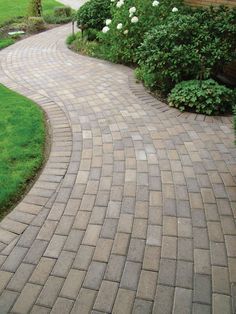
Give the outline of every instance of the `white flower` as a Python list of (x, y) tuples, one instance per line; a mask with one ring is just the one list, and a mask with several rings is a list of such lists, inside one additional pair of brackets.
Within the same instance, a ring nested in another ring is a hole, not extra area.
[(131, 22), (132, 23), (137, 23), (139, 19), (137, 18), (139, 17), (136, 16), (132, 17)]
[(120, 8), (123, 4), (124, 6), (124, 1), (120, 0), (119, 0), (116, 5), (116, 7)]
[(126, 35), (127, 35), (129, 31), (127, 30), (126, 29), (123, 33)]
[(136, 12), (136, 8), (135, 7), (132, 7), (129, 9), (129, 13), (132, 14)]
[(109, 31), (109, 27), (108, 26), (104, 26), (106, 27), (103, 27), (102, 31), (103, 33), (107, 33)]
[(178, 10), (178, 8), (174, 7), (172, 10), (172, 12), (177, 12)]
[(107, 26), (111, 24), (112, 20), (111, 19), (107, 19), (105, 22), (105, 23)]
[(115, 0), (111, 0), (111, 2), (115, 2)]
[(123, 25), (124, 24), (120, 23), (117, 25), (117, 29), (119, 30), (122, 29)]
[(153, 7), (155, 7), (159, 5), (159, 1), (155, 0), (154, 0), (152, 4)]

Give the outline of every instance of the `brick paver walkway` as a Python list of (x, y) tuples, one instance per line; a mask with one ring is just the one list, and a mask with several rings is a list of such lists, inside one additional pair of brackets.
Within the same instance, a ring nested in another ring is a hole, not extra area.
[(214, 119), (192, 114), (183, 115), (152, 98), (140, 85), (135, 84), (132, 72), (129, 68), (74, 54), (66, 48), (64, 41), (71, 27), (63, 26), (22, 41), (0, 52), (0, 82), (38, 102), (46, 111), (51, 127), (52, 143), (50, 156), (45, 168), (34, 186), (22, 201), (0, 224), (0, 313), (94, 313), (164, 313), (200, 313), (226, 314), (235, 312), (233, 300), (236, 293), (236, 230), (235, 226), (236, 208), (236, 152), (232, 127), (228, 118)]

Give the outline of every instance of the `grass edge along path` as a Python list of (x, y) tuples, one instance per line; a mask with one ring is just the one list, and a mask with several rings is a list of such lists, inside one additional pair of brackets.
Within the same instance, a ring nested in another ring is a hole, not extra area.
[(29, 184), (36, 175), (44, 162), (44, 155), (46, 139), (46, 125), (43, 110), (37, 104), (25, 97), (17, 93), (12, 91), (0, 84), (0, 221), (13, 205), (14, 206), (26, 190)]

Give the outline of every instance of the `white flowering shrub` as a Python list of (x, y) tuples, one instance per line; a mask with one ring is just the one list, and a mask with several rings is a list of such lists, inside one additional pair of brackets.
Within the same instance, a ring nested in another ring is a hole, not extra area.
[[(181, 9), (182, 5), (182, 0), (127, 0), (112, 0), (111, 3), (111, 22), (109, 25), (109, 31), (107, 28), (103, 28), (99, 36), (102, 47), (101, 48), (104, 55), (103, 57), (114, 62), (120, 62), (128, 64), (131, 64), (135, 62), (136, 48), (142, 43), (145, 33), (158, 24), (170, 14), (177, 14), (172, 12), (173, 8)], [(108, 26), (105, 20), (104, 22), (104, 26)]]
[(191, 14), (183, 14), (178, 11), (174, 10), (171, 16), (145, 34), (144, 39), (142, 43), (137, 50), (137, 59), (139, 66), (137, 73), (139, 78), (144, 82), (147, 87), (160, 91), (166, 96), (174, 86), (182, 81), (200, 79), (200, 80), (213, 78), (223, 71), (223, 66), (235, 59), (236, 35), (236, 10), (219, 7), (220, 8), (199, 9), (191, 12)]
[(84, 4), (80, 7), (77, 13), (77, 24), (79, 28), (84, 30), (89, 29), (95, 29), (101, 31), (107, 19), (107, 21), (109, 20), (111, 16), (110, 12), (111, 8), (111, 1), (109, 0), (90, 0)]

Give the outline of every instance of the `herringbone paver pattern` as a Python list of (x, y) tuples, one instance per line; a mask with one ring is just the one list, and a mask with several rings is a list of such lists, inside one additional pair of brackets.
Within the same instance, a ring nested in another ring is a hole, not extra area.
[(229, 118), (208, 118), (193, 114), (181, 114), (154, 99), (139, 85), (135, 83), (132, 72), (129, 68), (74, 54), (67, 49), (64, 43), (70, 27), (64, 26), (32, 37), (0, 52), (0, 82), (31, 98), (44, 108), (50, 122), (51, 136), (51, 152), (43, 172), (31, 190), (22, 201), (0, 224), (0, 313), (95, 313), (153, 313), (174, 314), (201, 313), (227, 314), (235, 312), (236, 280), (236, 151), (232, 126)]

